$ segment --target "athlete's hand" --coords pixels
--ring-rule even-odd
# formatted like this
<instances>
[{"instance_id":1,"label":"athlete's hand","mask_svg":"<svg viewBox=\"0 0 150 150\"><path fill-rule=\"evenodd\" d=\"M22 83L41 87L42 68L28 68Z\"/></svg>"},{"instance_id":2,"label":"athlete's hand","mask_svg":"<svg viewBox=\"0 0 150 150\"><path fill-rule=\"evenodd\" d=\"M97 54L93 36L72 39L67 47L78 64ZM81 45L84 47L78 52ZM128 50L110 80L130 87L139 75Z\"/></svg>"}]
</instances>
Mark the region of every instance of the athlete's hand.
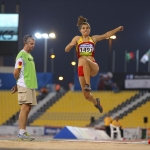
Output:
<instances>
[{"instance_id":1,"label":"athlete's hand","mask_svg":"<svg viewBox=\"0 0 150 150\"><path fill-rule=\"evenodd\" d=\"M118 29L118 31L123 31L124 29L124 27L123 26L119 26Z\"/></svg>"},{"instance_id":2,"label":"athlete's hand","mask_svg":"<svg viewBox=\"0 0 150 150\"><path fill-rule=\"evenodd\" d=\"M17 85L13 86L11 90L12 91L12 95L13 94L18 91Z\"/></svg>"}]
</instances>

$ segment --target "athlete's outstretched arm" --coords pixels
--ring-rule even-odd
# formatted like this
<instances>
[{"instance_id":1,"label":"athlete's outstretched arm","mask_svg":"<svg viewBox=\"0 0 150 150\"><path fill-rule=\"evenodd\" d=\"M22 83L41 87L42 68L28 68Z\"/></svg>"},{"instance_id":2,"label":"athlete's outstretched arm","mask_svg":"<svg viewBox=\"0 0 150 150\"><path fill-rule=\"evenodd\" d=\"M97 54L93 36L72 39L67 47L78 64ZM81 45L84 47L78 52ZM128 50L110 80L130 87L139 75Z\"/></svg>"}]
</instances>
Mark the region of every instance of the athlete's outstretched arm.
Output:
<instances>
[{"instance_id":1,"label":"athlete's outstretched arm","mask_svg":"<svg viewBox=\"0 0 150 150\"><path fill-rule=\"evenodd\" d=\"M122 26L120 26L112 30L107 32L104 34L100 35L96 35L92 36L92 39L95 41L93 42L97 42L105 39L108 38L116 33L120 31L124 31L123 30L124 27Z\"/></svg>"},{"instance_id":2,"label":"athlete's outstretched arm","mask_svg":"<svg viewBox=\"0 0 150 150\"><path fill-rule=\"evenodd\" d=\"M65 52L69 52L73 47L74 46L76 45L77 41L77 40L79 37L80 36L75 36L70 43L66 46L65 51Z\"/></svg>"}]
</instances>

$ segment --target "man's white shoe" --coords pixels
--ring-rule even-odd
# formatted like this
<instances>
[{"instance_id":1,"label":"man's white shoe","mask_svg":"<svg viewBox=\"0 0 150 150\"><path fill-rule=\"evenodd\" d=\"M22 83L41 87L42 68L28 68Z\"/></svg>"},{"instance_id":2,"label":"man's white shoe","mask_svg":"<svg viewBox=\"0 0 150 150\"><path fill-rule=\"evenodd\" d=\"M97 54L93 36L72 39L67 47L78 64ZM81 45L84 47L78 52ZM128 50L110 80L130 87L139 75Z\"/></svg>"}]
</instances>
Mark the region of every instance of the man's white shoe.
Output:
<instances>
[{"instance_id":1,"label":"man's white shoe","mask_svg":"<svg viewBox=\"0 0 150 150\"><path fill-rule=\"evenodd\" d=\"M23 135L18 134L18 140L31 141L32 141L36 138L30 136L26 131Z\"/></svg>"}]
</instances>

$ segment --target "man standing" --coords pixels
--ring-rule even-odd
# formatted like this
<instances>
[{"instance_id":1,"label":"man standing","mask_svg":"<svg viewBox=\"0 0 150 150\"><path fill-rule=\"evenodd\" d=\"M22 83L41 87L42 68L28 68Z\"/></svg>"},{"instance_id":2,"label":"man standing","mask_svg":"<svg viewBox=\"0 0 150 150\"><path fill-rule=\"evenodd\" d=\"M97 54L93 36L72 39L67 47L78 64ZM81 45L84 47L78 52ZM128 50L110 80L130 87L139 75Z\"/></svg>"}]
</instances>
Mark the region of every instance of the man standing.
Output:
<instances>
[{"instance_id":1,"label":"man standing","mask_svg":"<svg viewBox=\"0 0 150 150\"><path fill-rule=\"evenodd\" d=\"M15 93L18 89L18 104L21 105L21 108L18 121L19 123L19 129L18 140L26 140L31 141L35 139L36 138L32 137L28 134L26 130L26 126L28 118L29 113L31 109L31 105L32 106L37 104L36 96L36 92L35 89L37 89L37 80L35 67L34 60L30 53L31 53L35 45L35 39L34 37L30 35L26 35L23 39L24 45L23 49L19 52L16 58L15 68L13 73L15 78L17 81L17 85L12 88L12 93Z\"/></svg>"},{"instance_id":2,"label":"man standing","mask_svg":"<svg viewBox=\"0 0 150 150\"><path fill-rule=\"evenodd\" d=\"M110 116L110 114L107 114L107 115L104 120L105 128L106 132L110 138L111 135L110 130L110 124L111 124L113 120Z\"/></svg>"}]
</instances>

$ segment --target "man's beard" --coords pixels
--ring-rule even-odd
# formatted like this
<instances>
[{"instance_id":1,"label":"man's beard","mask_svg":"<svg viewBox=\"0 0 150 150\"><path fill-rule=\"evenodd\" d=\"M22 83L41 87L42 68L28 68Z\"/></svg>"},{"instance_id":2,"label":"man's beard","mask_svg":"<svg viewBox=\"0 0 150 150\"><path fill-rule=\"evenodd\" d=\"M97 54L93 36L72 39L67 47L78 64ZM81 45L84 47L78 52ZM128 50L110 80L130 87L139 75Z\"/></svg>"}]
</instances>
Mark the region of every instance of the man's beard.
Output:
<instances>
[{"instance_id":1,"label":"man's beard","mask_svg":"<svg viewBox=\"0 0 150 150\"><path fill-rule=\"evenodd\" d=\"M30 51L28 52L30 52L34 49L32 48L28 50Z\"/></svg>"}]
</instances>

